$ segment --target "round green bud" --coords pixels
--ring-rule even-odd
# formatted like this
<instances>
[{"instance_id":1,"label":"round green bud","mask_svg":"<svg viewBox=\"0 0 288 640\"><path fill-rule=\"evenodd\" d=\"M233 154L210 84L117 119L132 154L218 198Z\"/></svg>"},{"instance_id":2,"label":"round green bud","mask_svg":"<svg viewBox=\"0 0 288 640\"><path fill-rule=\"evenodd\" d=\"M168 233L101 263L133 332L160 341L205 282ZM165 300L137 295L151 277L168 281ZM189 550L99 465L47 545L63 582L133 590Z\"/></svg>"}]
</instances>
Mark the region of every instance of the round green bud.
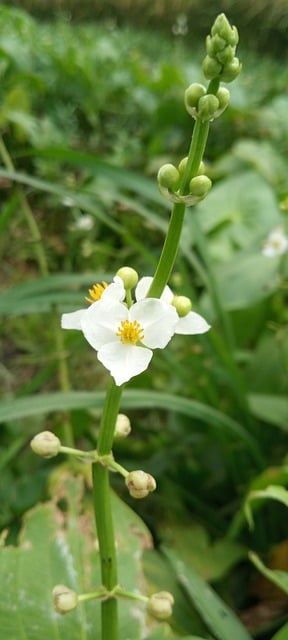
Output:
<instances>
[{"instance_id":1,"label":"round green bud","mask_svg":"<svg viewBox=\"0 0 288 640\"><path fill-rule=\"evenodd\" d=\"M172 303L173 306L175 307L179 317L184 317L190 312L192 308L192 304L191 301L188 297L184 296L174 296Z\"/></svg>"},{"instance_id":2,"label":"round green bud","mask_svg":"<svg viewBox=\"0 0 288 640\"><path fill-rule=\"evenodd\" d=\"M226 108L229 104L230 98L230 94L229 90L224 87L220 87L218 90L216 95L219 102L219 109L222 113Z\"/></svg>"},{"instance_id":3,"label":"round green bud","mask_svg":"<svg viewBox=\"0 0 288 640\"><path fill-rule=\"evenodd\" d=\"M30 445L34 453L42 457L46 458L50 458L58 455L61 447L61 443L59 439L53 432L49 431L43 431L35 436L31 441Z\"/></svg>"},{"instance_id":4,"label":"round green bud","mask_svg":"<svg viewBox=\"0 0 288 640\"><path fill-rule=\"evenodd\" d=\"M203 121L209 121L214 119L215 113L219 107L219 100L214 94L208 94L204 96L199 100L198 109L198 117Z\"/></svg>"},{"instance_id":5,"label":"round green bud","mask_svg":"<svg viewBox=\"0 0 288 640\"><path fill-rule=\"evenodd\" d=\"M180 177L179 172L173 164L169 163L165 164L159 169L157 177L160 186L168 189L175 192L178 188L180 183Z\"/></svg>"},{"instance_id":6,"label":"round green bud","mask_svg":"<svg viewBox=\"0 0 288 640\"><path fill-rule=\"evenodd\" d=\"M64 585L56 585L54 588L52 593L53 597L53 602L56 612L63 615L73 610L77 607L78 601L78 596L75 592Z\"/></svg>"},{"instance_id":7,"label":"round green bud","mask_svg":"<svg viewBox=\"0 0 288 640\"><path fill-rule=\"evenodd\" d=\"M181 178L184 173L186 169L188 158L188 156L185 156L180 162L178 166L178 170L180 174Z\"/></svg>"},{"instance_id":8,"label":"round green bud","mask_svg":"<svg viewBox=\"0 0 288 640\"><path fill-rule=\"evenodd\" d=\"M186 89L184 97L185 105L186 109L191 116L195 117L197 110L199 99L206 94L206 90L205 86L199 83L193 83Z\"/></svg>"},{"instance_id":9,"label":"round green bud","mask_svg":"<svg viewBox=\"0 0 288 640\"><path fill-rule=\"evenodd\" d=\"M231 63L234 57L235 51L235 47L230 47L232 46L228 45L216 55L217 60L223 65L225 65Z\"/></svg>"},{"instance_id":10,"label":"round green bud","mask_svg":"<svg viewBox=\"0 0 288 640\"><path fill-rule=\"evenodd\" d=\"M115 431L115 437L120 438L124 438L128 436L130 434L131 430L131 424L129 418L125 414L119 413L116 420Z\"/></svg>"},{"instance_id":11,"label":"round green bud","mask_svg":"<svg viewBox=\"0 0 288 640\"><path fill-rule=\"evenodd\" d=\"M221 80L225 82L231 82L240 74L242 67L241 63L237 57L234 57L232 61L229 64L225 65L221 75Z\"/></svg>"},{"instance_id":12,"label":"round green bud","mask_svg":"<svg viewBox=\"0 0 288 640\"><path fill-rule=\"evenodd\" d=\"M222 69L222 65L214 58L213 58L208 55L204 58L202 65L202 69L205 77L210 80L220 75Z\"/></svg>"},{"instance_id":13,"label":"round green bud","mask_svg":"<svg viewBox=\"0 0 288 640\"><path fill-rule=\"evenodd\" d=\"M217 17L211 29L211 32L212 36L216 36L216 35L220 36L224 40L230 43L230 39L233 34L233 29L230 24L224 13L220 13Z\"/></svg>"},{"instance_id":14,"label":"round green bud","mask_svg":"<svg viewBox=\"0 0 288 640\"><path fill-rule=\"evenodd\" d=\"M138 273L133 268L126 266L124 266L119 269L116 274L118 276L123 280L124 288L126 289L130 289L136 286L137 283L139 278Z\"/></svg>"},{"instance_id":15,"label":"round green bud","mask_svg":"<svg viewBox=\"0 0 288 640\"><path fill-rule=\"evenodd\" d=\"M205 165L203 161L201 161L197 172L197 176L201 175L205 173Z\"/></svg>"},{"instance_id":16,"label":"round green bud","mask_svg":"<svg viewBox=\"0 0 288 640\"><path fill-rule=\"evenodd\" d=\"M156 482L154 478L149 474L141 470L136 470L129 473L125 479L125 482L131 496L137 499L145 498L148 494L156 489Z\"/></svg>"},{"instance_id":17,"label":"round green bud","mask_svg":"<svg viewBox=\"0 0 288 640\"><path fill-rule=\"evenodd\" d=\"M147 606L149 613L159 620L164 620L170 617L172 614L174 602L174 596L169 592L165 591L161 591L152 595L149 599Z\"/></svg>"},{"instance_id":18,"label":"round green bud","mask_svg":"<svg viewBox=\"0 0 288 640\"><path fill-rule=\"evenodd\" d=\"M205 175L199 175L201 176L196 176L192 178L189 185L190 193L191 195L196 196L200 198L204 198L208 193L212 187L212 183L210 179Z\"/></svg>"}]
</instances>

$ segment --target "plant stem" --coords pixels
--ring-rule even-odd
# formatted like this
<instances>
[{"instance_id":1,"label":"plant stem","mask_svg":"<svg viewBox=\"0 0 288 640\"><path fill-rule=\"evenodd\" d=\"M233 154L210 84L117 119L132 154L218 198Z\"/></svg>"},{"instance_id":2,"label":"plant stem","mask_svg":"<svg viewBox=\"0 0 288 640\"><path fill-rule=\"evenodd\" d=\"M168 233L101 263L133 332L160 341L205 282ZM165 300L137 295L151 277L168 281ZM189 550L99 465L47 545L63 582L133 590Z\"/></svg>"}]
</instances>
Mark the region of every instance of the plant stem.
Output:
<instances>
[{"instance_id":1,"label":"plant stem","mask_svg":"<svg viewBox=\"0 0 288 640\"><path fill-rule=\"evenodd\" d=\"M178 250L185 213L185 205L182 203L174 203L168 230L162 251L152 284L147 295L149 297L160 297L168 281L175 262ZM202 159L206 144L209 131L209 122L203 122L196 120L192 136L186 167L180 187L180 194L184 195L188 192L189 182L197 173Z\"/></svg>"},{"instance_id":2,"label":"plant stem","mask_svg":"<svg viewBox=\"0 0 288 640\"><path fill-rule=\"evenodd\" d=\"M109 470L105 467L98 463L92 464L93 482L93 497L95 517L100 551L102 584L108 591L112 591L117 584L117 563L113 521L112 516L111 497L109 477ZM97 449L100 456L109 454L112 448L116 419L118 415L123 386L116 386L112 379L107 392L100 427ZM101 602L102 632L101 636L102 640L118 640L119 636L118 629L118 609L117 600L113 597Z\"/></svg>"}]
</instances>

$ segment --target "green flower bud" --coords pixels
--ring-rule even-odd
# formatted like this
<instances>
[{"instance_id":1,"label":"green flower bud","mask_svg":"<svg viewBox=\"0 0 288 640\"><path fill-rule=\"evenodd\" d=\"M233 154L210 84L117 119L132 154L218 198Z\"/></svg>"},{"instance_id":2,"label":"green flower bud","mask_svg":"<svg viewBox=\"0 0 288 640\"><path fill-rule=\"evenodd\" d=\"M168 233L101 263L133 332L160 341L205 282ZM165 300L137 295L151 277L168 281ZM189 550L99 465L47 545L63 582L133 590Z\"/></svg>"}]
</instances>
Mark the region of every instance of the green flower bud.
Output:
<instances>
[{"instance_id":1,"label":"green flower bud","mask_svg":"<svg viewBox=\"0 0 288 640\"><path fill-rule=\"evenodd\" d=\"M156 482L154 478L149 474L141 470L136 470L129 473L126 478L125 482L131 496L138 499L145 498L148 494L156 489Z\"/></svg>"},{"instance_id":2,"label":"green flower bud","mask_svg":"<svg viewBox=\"0 0 288 640\"><path fill-rule=\"evenodd\" d=\"M138 274L133 268L126 266L124 266L117 271L116 275L120 277L123 281L125 290L126 289L130 289L136 286L137 283L139 278Z\"/></svg>"},{"instance_id":3,"label":"green flower bud","mask_svg":"<svg viewBox=\"0 0 288 640\"><path fill-rule=\"evenodd\" d=\"M197 172L197 176L200 175L204 174L205 172L205 165L203 161L201 161Z\"/></svg>"},{"instance_id":4,"label":"green flower bud","mask_svg":"<svg viewBox=\"0 0 288 640\"><path fill-rule=\"evenodd\" d=\"M56 456L59 452L61 447L61 443L59 439L53 432L49 431L43 431L35 436L31 441L30 445L34 453L42 457L46 458L50 458Z\"/></svg>"},{"instance_id":5,"label":"green flower bud","mask_svg":"<svg viewBox=\"0 0 288 640\"><path fill-rule=\"evenodd\" d=\"M212 183L210 179L205 175L201 175L199 176L195 176L195 177L191 179L189 187L191 195L196 196L200 199L204 198L208 193L212 187Z\"/></svg>"},{"instance_id":6,"label":"green flower bud","mask_svg":"<svg viewBox=\"0 0 288 640\"><path fill-rule=\"evenodd\" d=\"M235 47L230 47L232 46L228 45L216 55L217 60L223 65L225 66L227 64L231 63L234 57L235 49Z\"/></svg>"},{"instance_id":7,"label":"green flower bud","mask_svg":"<svg viewBox=\"0 0 288 640\"><path fill-rule=\"evenodd\" d=\"M229 104L230 98L230 94L229 90L224 87L220 87L218 90L216 95L219 102L219 107L217 111L217 115L221 113L226 109Z\"/></svg>"},{"instance_id":8,"label":"green flower bud","mask_svg":"<svg viewBox=\"0 0 288 640\"><path fill-rule=\"evenodd\" d=\"M172 303L173 306L175 307L179 317L184 317L190 312L192 308L192 304L191 301L188 297L184 296L174 296Z\"/></svg>"},{"instance_id":9,"label":"green flower bud","mask_svg":"<svg viewBox=\"0 0 288 640\"><path fill-rule=\"evenodd\" d=\"M56 585L54 588L52 593L53 597L53 601L54 607L57 613L62 614L68 613L76 608L78 603L78 596L75 592L64 585Z\"/></svg>"},{"instance_id":10,"label":"green flower bud","mask_svg":"<svg viewBox=\"0 0 288 640\"><path fill-rule=\"evenodd\" d=\"M188 156L185 156L180 162L178 166L178 170L180 174L181 178L184 173L186 169L188 158Z\"/></svg>"},{"instance_id":11,"label":"green flower bud","mask_svg":"<svg viewBox=\"0 0 288 640\"><path fill-rule=\"evenodd\" d=\"M197 110L199 99L206 94L206 90L205 86L199 83L193 83L186 89L184 97L185 105L186 109L191 116L196 117L197 115Z\"/></svg>"},{"instance_id":12,"label":"green flower bud","mask_svg":"<svg viewBox=\"0 0 288 640\"><path fill-rule=\"evenodd\" d=\"M149 599L147 606L147 610L156 618L160 620L164 620L168 618L172 615L173 606L174 602L174 598L171 593L166 591L162 591L152 595Z\"/></svg>"},{"instance_id":13,"label":"green flower bud","mask_svg":"<svg viewBox=\"0 0 288 640\"><path fill-rule=\"evenodd\" d=\"M214 94L208 94L200 98L198 106L198 117L203 121L209 121L214 119L215 113L219 107L219 100Z\"/></svg>"},{"instance_id":14,"label":"green flower bud","mask_svg":"<svg viewBox=\"0 0 288 640\"><path fill-rule=\"evenodd\" d=\"M208 55L212 58L216 57L218 53L224 50L226 45L227 44L225 40L221 38L217 33L213 38L209 34L206 38L206 50Z\"/></svg>"},{"instance_id":15,"label":"green flower bud","mask_svg":"<svg viewBox=\"0 0 288 640\"><path fill-rule=\"evenodd\" d=\"M234 31L224 13L220 13L217 17L211 29L211 33L213 37L217 35L227 42L230 43L230 41L231 37L235 37L234 35Z\"/></svg>"},{"instance_id":16,"label":"green flower bud","mask_svg":"<svg viewBox=\"0 0 288 640\"><path fill-rule=\"evenodd\" d=\"M176 191L178 189L180 182L180 177L179 172L175 166L171 164L167 163L160 168L158 172L157 179L160 187L166 188L172 191Z\"/></svg>"},{"instance_id":17,"label":"green flower bud","mask_svg":"<svg viewBox=\"0 0 288 640\"><path fill-rule=\"evenodd\" d=\"M214 58L213 58L208 55L206 55L203 61L202 65L202 69L205 77L210 80L220 75L222 69L222 65Z\"/></svg>"},{"instance_id":18,"label":"green flower bud","mask_svg":"<svg viewBox=\"0 0 288 640\"><path fill-rule=\"evenodd\" d=\"M130 434L131 430L131 424L129 418L125 414L119 413L116 420L115 431L115 437L120 438L124 438L128 436Z\"/></svg>"},{"instance_id":19,"label":"green flower bud","mask_svg":"<svg viewBox=\"0 0 288 640\"><path fill-rule=\"evenodd\" d=\"M224 67L223 71L221 75L221 79L225 82L231 82L240 74L242 67L241 63L237 57L234 57L232 61Z\"/></svg>"}]
</instances>

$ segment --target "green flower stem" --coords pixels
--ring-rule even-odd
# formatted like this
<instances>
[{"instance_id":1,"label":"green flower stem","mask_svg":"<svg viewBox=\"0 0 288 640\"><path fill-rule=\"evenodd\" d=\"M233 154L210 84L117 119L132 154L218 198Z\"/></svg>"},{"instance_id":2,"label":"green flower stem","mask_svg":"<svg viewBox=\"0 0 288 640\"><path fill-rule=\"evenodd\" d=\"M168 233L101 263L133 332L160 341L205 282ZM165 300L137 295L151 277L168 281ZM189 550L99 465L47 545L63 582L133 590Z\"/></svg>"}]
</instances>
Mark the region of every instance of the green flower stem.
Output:
<instances>
[{"instance_id":1,"label":"green flower stem","mask_svg":"<svg viewBox=\"0 0 288 640\"><path fill-rule=\"evenodd\" d=\"M134 600L145 603L146 604L149 600L150 599L146 596L127 591L119 587L118 586L115 590L115 596L122 598L133 600Z\"/></svg>"},{"instance_id":2,"label":"green flower stem","mask_svg":"<svg viewBox=\"0 0 288 640\"><path fill-rule=\"evenodd\" d=\"M61 446L59 452L65 454L77 457L92 462L90 461L96 462L98 460L98 456L97 451L84 451L76 449L72 447L66 446Z\"/></svg>"},{"instance_id":3,"label":"green flower stem","mask_svg":"<svg viewBox=\"0 0 288 640\"><path fill-rule=\"evenodd\" d=\"M168 281L175 262L179 246L185 213L185 205L182 203L175 203L173 207L168 230L155 275L147 296L156 298L160 297ZM180 195L186 195L189 190L189 182L197 173L202 159L206 144L209 131L209 122L202 122L197 118L194 127L186 167L180 187Z\"/></svg>"},{"instance_id":4,"label":"green flower stem","mask_svg":"<svg viewBox=\"0 0 288 640\"><path fill-rule=\"evenodd\" d=\"M98 463L92 464L93 484L93 497L95 517L100 551L102 584L108 591L112 591L118 583L117 576L117 564L113 521L112 516L111 497L109 477L109 472L108 468ZM116 386L112 378L109 389L108 389L104 405L97 446L97 450L100 457L109 454L112 448L114 434L116 421L119 409L123 386ZM119 640L118 621L118 606L116 598L109 598L101 603L102 627L102 640Z\"/></svg>"}]
</instances>

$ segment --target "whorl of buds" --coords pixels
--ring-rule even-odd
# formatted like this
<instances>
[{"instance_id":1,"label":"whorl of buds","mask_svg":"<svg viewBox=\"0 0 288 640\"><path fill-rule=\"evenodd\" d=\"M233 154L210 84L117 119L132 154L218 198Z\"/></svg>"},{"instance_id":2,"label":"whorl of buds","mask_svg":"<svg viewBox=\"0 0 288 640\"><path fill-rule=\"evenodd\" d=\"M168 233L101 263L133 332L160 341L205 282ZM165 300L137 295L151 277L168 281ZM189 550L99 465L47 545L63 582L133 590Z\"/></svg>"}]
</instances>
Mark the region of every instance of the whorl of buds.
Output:
<instances>
[{"instance_id":1,"label":"whorl of buds","mask_svg":"<svg viewBox=\"0 0 288 640\"><path fill-rule=\"evenodd\" d=\"M156 482L154 478L149 474L141 470L136 470L129 473L126 478L125 482L131 496L137 499L141 499L146 497L149 493L153 492L156 488Z\"/></svg>"},{"instance_id":2,"label":"whorl of buds","mask_svg":"<svg viewBox=\"0 0 288 640\"><path fill-rule=\"evenodd\" d=\"M139 277L137 272L133 268L126 266L124 266L119 269L116 274L118 276L123 280L124 288L126 289L130 289L134 288L137 284Z\"/></svg>"},{"instance_id":3,"label":"whorl of buds","mask_svg":"<svg viewBox=\"0 0 288 640\"><path fill-rule=\"evenodd\" d=\"M164 620L170 617L172 613L174 602L174 598L170 592L165 591L161 591L152 595L149 599L147 606L149 613L159 620Z\"/></svg>"},{"instance_id":4,"label":"whorl of buds","mask_svg":"<svg viewBox=\"0 0 288 640\"><path fill-rule=\"evenodd\" d=\"M216 19L211 30L211 35L208 35L206 41L206 48L207 54L204 59L202 66L205 77L210 80L218 77L225 82L231 82L238 76L241 70L241 65L238 58L235 55L236 47L239 40L238 32L236 26L231 26L225 15L222 12Z\"/></svg>"},{"instance_id":5,"label":"whorl of buds","mask_svg":"<svg viewBox=\"0 0 288 640\"><path fill-rule=\"evenodd\" d=\"M190 180L189 189L189 193L182 194L179 188L180 180L183 179L186 169L188 158L186 157L181 160L177 169L174 165L170 164L163 165L158 172L158 183L161 194L171 202L176 203L182 203L188 206L195 205L207 195L212 185L211 180L206 176L201 174L204 170L204 165L201 161L198 171L198 175ZM219 104L217 100L217 105Z\"/></svg>"},{"instance_id":6,"label":"whorl of buds","mask_svg":"<svg viewBox=\"0 0 288 640\"><path fill-rule=\"evenodd\" d=\"M56 456L59 452L61 447L61 443L59 439L53 432L49 431L43 431L38 434L34 437L30 443L30 445L34 453L42 457L46 458L50 458Z\"/></svg>"},{"instance_id":7,"label":"whorl of buds","mask_svg":"<svg viewBox=\"0 0 288 640\"><path fill-rule=\"evenodd\" d=\"M192 308L192 304L190 299L188 297L184 296L180 296L175 295L172 301L173 306L175 307L179 317L185 317L190 312Z\"/></svg>"},{"instance_id":8,"label":"whorl of buds","mask_svg":"<svg viewBox=\"0 0 288 640\"><path fill-rule=\"evenodd\" d=\"M129 418L125 414L119 413L116 420L115 431L115 437L120 438L124 438L128 436L130 434L131 430L131 424Z\"/></svg>"},{"instance_id":9,"label":"whorl of buds","mask_svg":"<svg viewBox=\"0 0 288 640\"><path fill-rule=\"evenodd\" d=\"M191 84L185 91L185 107L189 114L196 119L200 119L202 122L211 121L220 116L228 106L230 98L230 94L228 89L220 87L215 95L206 93L206 89L200 96L200 91L195 91L195 84ZM197 93L199 97L197 99Z\"/></svg>"},{"instance_id":10,"label":"whorl of buds","mask_svg":"<svg viewBox=\"0 0 288 640\"><path fill-rule=\"evenodd\" d=\"M53 604L55 609L57 613L64 615L64 614L68 613L76 608L78 603L78 596L75 592L64 585L56 585L52 591L53 599Z\"/></svg>"}]
</instances>

